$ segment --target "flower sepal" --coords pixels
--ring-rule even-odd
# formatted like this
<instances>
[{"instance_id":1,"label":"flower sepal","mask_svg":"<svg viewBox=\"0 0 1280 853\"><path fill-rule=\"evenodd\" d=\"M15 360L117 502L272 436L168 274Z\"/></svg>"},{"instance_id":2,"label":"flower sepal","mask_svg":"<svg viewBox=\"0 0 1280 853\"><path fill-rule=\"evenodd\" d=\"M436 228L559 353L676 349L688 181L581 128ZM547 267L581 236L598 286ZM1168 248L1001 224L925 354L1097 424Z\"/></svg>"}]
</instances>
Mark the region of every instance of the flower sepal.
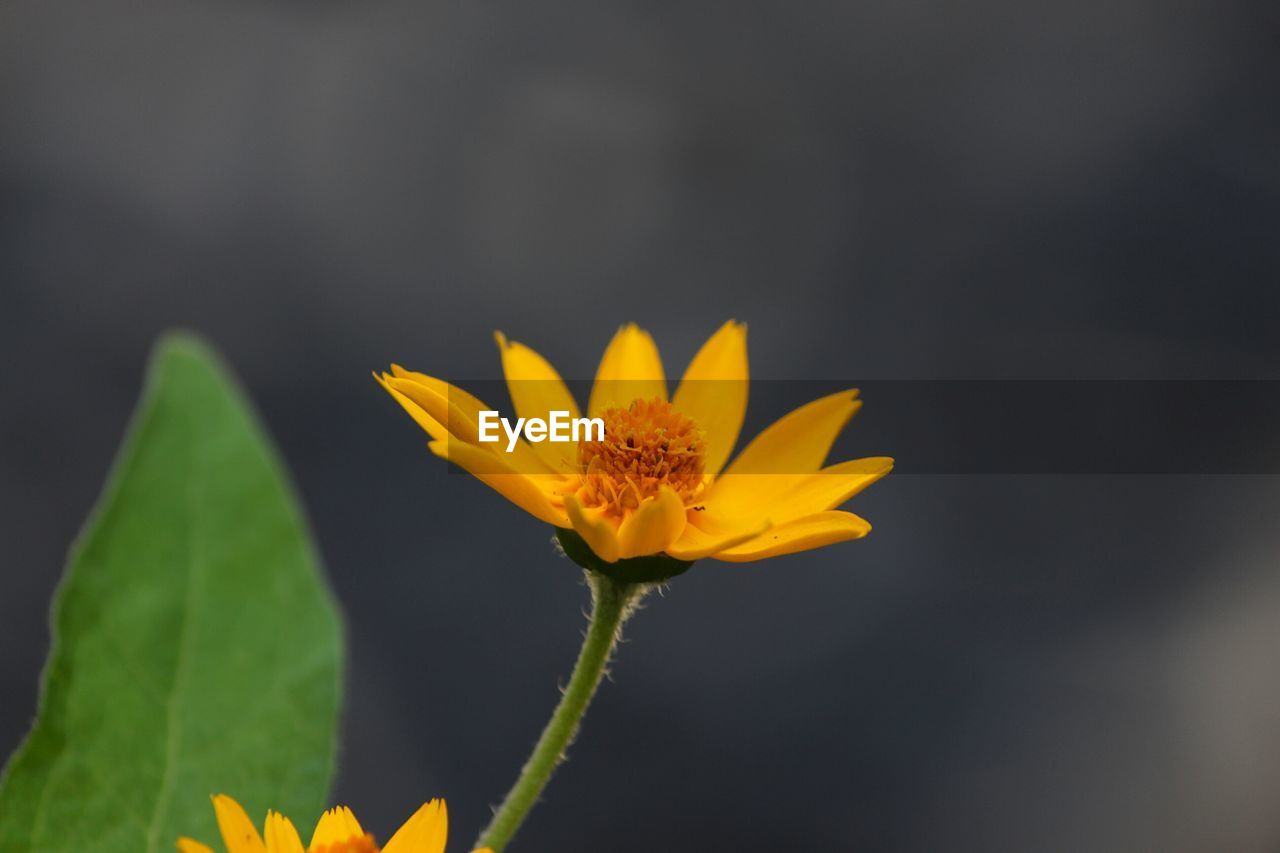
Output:
<instances>
[{"instance_id":1,"label":"flower sepal","mask_svg":"<svg viewBox=\"0 0 1280 853\"><path fill-rule=\"evenodd\" d=\"M610 563L600 558L574 529L556 527L557 540L566 556L582 568L624 583L660 583L686 572L694 563L678 559L662 553L640 557L626 558Z\"/></svg>"}]
</instances>

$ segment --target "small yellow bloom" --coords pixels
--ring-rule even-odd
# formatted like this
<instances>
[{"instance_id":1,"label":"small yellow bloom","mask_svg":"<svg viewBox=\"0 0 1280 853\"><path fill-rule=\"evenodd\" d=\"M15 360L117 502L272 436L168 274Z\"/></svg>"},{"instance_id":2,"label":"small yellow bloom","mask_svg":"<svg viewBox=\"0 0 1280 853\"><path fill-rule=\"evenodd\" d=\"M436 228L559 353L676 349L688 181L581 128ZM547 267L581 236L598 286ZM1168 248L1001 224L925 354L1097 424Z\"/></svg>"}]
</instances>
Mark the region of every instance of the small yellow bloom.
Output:
<instances>
[{"instance_id":1,"label":"small yellow bloom","mask_svg":"<svg viewBox=\"0 0 1280 853\"><path fill-rule=\"evenodd\" d=\"M216 795L213 800L218 825L228 853L380 853L373 836L363 830L350 809L341 806L325 812L316 826L309 845L304 846L291 820L276 812L268 812L262 836L241 806L228 795ZM444 853L447 835L447 812L443 800L432 800L421 807L381 849L381 853ZM176 844L181 853L214 853L210 847L188 838L180 838ZM490 853L483 849L474 853Z\"/></svg>"},{"instance_id":2,"label":"small yellow bloom","mask_svg":"<svg viewBox=\"0 0 1280 853\"><path fill-rule=\"evenodd\" d=\"M609 344L599 365L587 408L588 416L604 421L604 440L583 440L576 444L518 441L510 453L505 444L479 441L479 413L493 408L444 381L396 366L376 378L431 437L430 450L463 468L531 514L565 532L571 529L603 563L662 554L684 563L706 557L743 563L864 537L871 526L859 516L834 509L890 471L894 461L884 457L858 459L823 467L832 443L861 404L854 389L826 396L791 412L766 429L729 463L746 412L748 385L746 326L729 320L696 353L674 395L669 397L661 359L651 336L633 324L620 329ZM534 350L496 334L508 388L518 418L549 420L552 411L580 418L578 405L555 369Z\"/></svg>"}]
</instances>

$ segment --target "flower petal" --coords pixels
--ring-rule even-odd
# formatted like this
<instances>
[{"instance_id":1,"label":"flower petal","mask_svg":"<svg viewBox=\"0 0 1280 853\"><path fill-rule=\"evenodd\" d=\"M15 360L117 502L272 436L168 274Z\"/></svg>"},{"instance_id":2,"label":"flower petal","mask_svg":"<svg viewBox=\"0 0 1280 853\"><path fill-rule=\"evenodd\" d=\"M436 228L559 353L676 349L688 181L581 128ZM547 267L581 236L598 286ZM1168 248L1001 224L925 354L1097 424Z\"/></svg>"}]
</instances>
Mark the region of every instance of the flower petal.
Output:
<instances>
[{"instance_id":1,"label":"flower petal","mask_svg":"<svg viewBox=\"0 0 1280 853\"><path fill-rule=\"evenodd\" d=\"M827 511L799 518L775 527L744 543L711 555L713 559L732 562L748 562L812 549L836 543L864 537L871 529L871 525L859 516L844 511Z\"/></svg>"},{"instance_id":2,"label":"flower petal","mask_svg":"<svg viewBox=\"0 0 1280 853\"><path fill-rule=\"evenodd\" d=\"M390 376L375 373L374 377L382 386L405 410L432 439L442 440L448 437L448 430L438 421L429 415L423 408L390 384Z\"/></svg>"},{"instance_id":3,"label":"flower petal","mask_svg":"<svg viewBox=\"0 0 1280 853\"><path fill-rule=\"evenodd\" d=\"M704 432L706 441L705 472L713 475L719 472L728 460L742 427L747 407L749 380L746 341L746 325L729 320L702 347L688 366L672 401L675 408L691 418Z\"/></svg>"},{"instance_id":4,"label":"flower petal","mask_svg":"<svg viewBox=\"0 0 1280 853\"><path fill-rule=\"evenodd\" d=\"M606 562L611 563L618 561L620 553L616 528L608 516L605 508L584 508L574 493L564 496L565 508L573 529L588 545L596 555Z\"/></svg>"},{"instance_id":5,"label":"flower petal","mask_svg":"<svg viewBox=\"0 0 1280 853\"><path fill-rule=\"evenodd\" d=\"M480 409L472 410L453 398L453 386L437 387L425 384L412 379L384 376L385 386L398 392L420 407L434 420L445 427L449 434L472 444L479 444L478 425Z\"/></svg>"},{"instance_id":6,"label":"flower petal","mask_svg":"<svg viewBox=\"0 0 1280 853\"><path fill-rule=\"evenodd\" d=\"M417 810L382 848L382 853L443 853L447 838L448 821L445 803L441 800L432 800Z\"/></svg>"},{"instance_id":7,"label":"flower petal","mask_svg":"<svg viewBox=\"0 0 1280 853\"><path fill-rule=\"evenodd\" d=\"M227 795L219 794L212 798L218 826L228 853L263 853L266 849L259 833L239 803Z\"/></svg>"},{"instance_id":8,"label":"flower petal","mask_svg":"<svg viewBox=\"0 0 1280 853\"><path fill-rule=\"evenodd\" d=\"M392 376L398 379L405 379L432 389L470 416L473 421L478 417L478 412L482 410L492 410L493 408L463 389L437 378L419 372L409 371L397 364L391 364Z\"/></svg>"},{"instance_id":9,"label":"flower petal","mask_svg":"<svg viewBox=\"0 0 1280 853\"><path fill-rule=\"evenodd\" d=\"M570 418L578 418L580 413L576 402L558 373L540 354L523 344L508 341L504 334L496 331L495 337L499 346L508 389L517 417L548 419L551 411L568 411ZM531 445L533 451L553 470L569 470L573 468L573 453L567 453L563 446L548 441Z\"/></svg>"},{"instance_id":10,"label":"flower petal","mask_svg":"<svg viewBox=\"0 0 1280 853\"><path fill-rule=\"evenodd\" d=\"M176 843L177 849L183 853L215 853L212 849L201 843L189 838L181 837Z\"/></svg>"},{"instance_id":11,"label":"flower petal","mask_svg":"<svg viewBox=\"0 0 1280 853\"><path fill-rule=\"evenodd\" d=\"M557 475L524 473L502 458L482 448L458 440L431 441L428 446L436 455L457 465L536 518L559 527L566 527L569 523L567 516L553 504L553 498L557 496L556 488L564 481Z\"/></svg>"},{"instance_id":12,"label":"flower petal","mask_svg":"<svg viewBox=\"0 0 1280 853\"><path fill-rule=\"evenodd\" d=\"M858 390L850 389L815 400L788 413L759 434L727 468L725 482L717 482L716 488L727 485L729 474L806 474L820 469L837 436L861 405L856 399Z\"/></svg>"},{"instance_id":13,"label":"flower petal","mask_svg":"<svg viewBox=\"0 0 1280 853\"><path fill-rule=\"evenodd\" d=\"M620 523L617 534L620 559L651 555L665 551L680 536L686 525L686 516L683 501L673 489L664 485L655 496L646 499Z\"/></svg>"},{"instance_id":14,"label":"flower petal","mask_svg":"<svg viewBox=\"0 0 1280 853\"><path fill-rule=\"evenodd\" d=\"M767 514L777 525L806 516L835 509L891 472L895 460L886 456L851 460L824 468L815 474L808 475L767 507Z\"/></svg>"},{"instance_id":15,"label":"flower petal","mask_svg":"<svg viewBox=\"0 0 1280 853\"><path fill-rule=\"evenodd\" d=\"M687 513L688 522L680 537L665 550L667 554L677 559L689 561L694 561L733 547L756 537L772 526L767 520L761 521L749 527L741 527L729 529L722 528L718 529L703 522L703 513L690 509Z\"/></svg>"},{"instance_id":16,"label":"flower petal","mask_svg":"<svg viewBox=\"0 0 1280 853\"><path fill-rule=\"evenodd\" d=\"M523 417L546 417L551 410L567 411L575 418L580 415L577 403L555 368L543 357L531 348L518 342L509 341L501 331L495 333L495 338L500 348L504 373L517 415ZM518 389L511 386L529 382L530 387Z\"/></svg>"},{"instance_id":17,"label":"flower petal","mask_svg":"<svg viewBox=\"0 0 1280 853\"><path fill-rule=\"evenodd\" d=\"M519 472L529 474L544 473L551 470L523 439L517 441L512 451L508 453L505 436L496 442L479 442L479 411L495 411L466 392L440 380L420 374L409 374L396 366L392 367L405 375L379 377L382 384L432 438L438 440L450 436L478 447L505 460Z\"/></svg>"},{"instance_id":18,"label":"flower petal","mask_svg":"<svg viewBox=\"0 0 1280 853\"><path fill-rule=\"evenodd\" d=\"M267 853L306 853L296 829L288 818L276 812L269 812L267 818L265 829Z\"/></svg>"},{"instance_id":19,"label":"flower petal","mask_svg":"<svg viewBox=\"0 0 1280 853\"><path fill-rule=\"evenodd\" d=\"M784 494L820 468L839 432L861 405L856 389L826 396L792 411L761 432L713 483L704 498L703 504L722 526L739 527L771 513L770 505L777 496Z\"/></svg>"},{"instance_id":20,"label":"flower petal","mask_svg":"<svg viewBox=\"0 0 1280 853\"><path fill-rule=\"evenodd\" d=\"M320 846L343 843L355 838L363 837L365 833L352 812L348 807L342 806L325 811L315 829L308 849Z\"/></svg>"},{"instance_id":21,"label":"flower petal","mask_svg":"<svg viewBox=\"0 0 1280 853\"><path fill-rule=\"evenodd\" d=\"M810 474L725 474L722 489L713 489L704 502L707 516L723 524L743 525L757 519L769 518L778 525L800 517L836 508L890 472L894 463L892 459L885 456L851 460L827 467Z\"/></svg>"},{"instance_id":22,"label":"flower petal","mask_svg":"<svg viewBox=\"0 0 1280 853\"><path fill-rule=\"evenodd\" d=\"M625 407L635 399L667 398L665 375L657 348L651 336L633 323L620 328L607 347L599 365L589 400L588 413L593 417L610 406Z\"/></svg>"}]
</instances>

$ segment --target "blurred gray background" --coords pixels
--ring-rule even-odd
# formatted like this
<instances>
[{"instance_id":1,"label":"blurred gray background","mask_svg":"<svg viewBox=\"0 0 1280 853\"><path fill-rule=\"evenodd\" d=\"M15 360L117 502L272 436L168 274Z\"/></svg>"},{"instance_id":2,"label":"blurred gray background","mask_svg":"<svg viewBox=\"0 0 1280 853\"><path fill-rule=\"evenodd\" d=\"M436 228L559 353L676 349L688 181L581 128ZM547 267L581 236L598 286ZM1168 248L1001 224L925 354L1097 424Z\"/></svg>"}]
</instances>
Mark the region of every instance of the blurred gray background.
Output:
<instances>
[{"instance_id":1,"label":"blurred gray background","mask_svg":"<svg viewBox=\"0 0 1280 853\"><path fill-rule=\"evenodd\" d=\"M296 476L350 625L349 699L337 796L384 836L425 797L447 795L460 851L511 781L570 668L587 593L541 526L474 481L448 475L368 372L393 360L444 376L495 377L494 328L542 350L570 377L589 377L614 326L634 319L653 331L675 376L705 336L730 316L750 322L753 373L773 379L1280 379L1280 55L1280 12L1266 1L717 3L179 0L93 3L8 0L0 8L0 755L17 744L29 723L48 637L44 612L69 543L93 503L136 396L147 351L159 331L178 324L207 334L241 373ZM969 476L906 472L878 484L852 505L877 526L866 541L749 566L702 563L639 614L579 743L517 843L522 851L1280 851L1280 484L1275 476ZM840 447L844 456L902 453L859 437L858 421L876 417L873 398ZM1161 413L1124 429L1159 437ZM782 413L751 409L753 428Z\"/></svg>"}]
</instances>

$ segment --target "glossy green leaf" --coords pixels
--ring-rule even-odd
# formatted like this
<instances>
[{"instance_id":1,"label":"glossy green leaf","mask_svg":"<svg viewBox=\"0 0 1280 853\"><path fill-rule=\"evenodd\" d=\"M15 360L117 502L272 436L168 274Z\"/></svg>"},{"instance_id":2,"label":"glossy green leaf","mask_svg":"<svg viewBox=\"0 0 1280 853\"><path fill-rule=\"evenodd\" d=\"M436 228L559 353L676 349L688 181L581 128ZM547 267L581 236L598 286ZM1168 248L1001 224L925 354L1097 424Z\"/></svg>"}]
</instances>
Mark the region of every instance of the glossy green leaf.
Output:
<instances>
[{"instance_id":1,"label":"glossy green leaf","mask_svg":"<svg viewBox=\"0 0 1280 853\"><path fill-rule=\"evenodd\" d=\"M104 495L75 546L53 608L53 642L35 726L0 778L0 853L154 853L173 850L178 835L216 840L209 794L223 791L239 799L257 821L270 806L309 822L322 810L332 774L340 696L341 624L287 477L233 379L203 345L187 336L163 340L153 359L146 391ZM60 379L72 395L85 375Z\"/></svg>"}]
</instances>

